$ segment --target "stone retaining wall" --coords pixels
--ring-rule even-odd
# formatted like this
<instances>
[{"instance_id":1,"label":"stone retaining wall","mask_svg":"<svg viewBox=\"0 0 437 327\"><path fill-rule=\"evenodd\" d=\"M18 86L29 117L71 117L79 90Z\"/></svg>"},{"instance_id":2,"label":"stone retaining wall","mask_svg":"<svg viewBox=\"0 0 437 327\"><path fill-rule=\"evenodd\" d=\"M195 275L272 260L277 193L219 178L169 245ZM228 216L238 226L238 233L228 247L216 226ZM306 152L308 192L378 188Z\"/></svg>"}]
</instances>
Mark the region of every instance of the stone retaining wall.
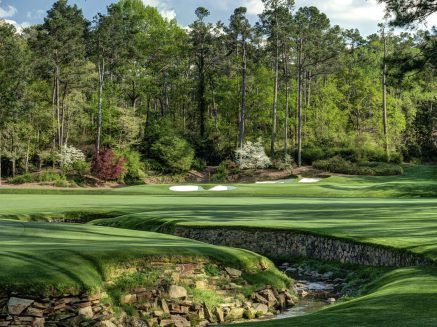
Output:
<instances>
[{"instance_id":1,"label":"stone retaining wall","mask_svg":"<svg viewBox=\"0 0 437 327\"><path fill-rule=\"evenodd\" d=\"M177 226L174 232L175 235L217 245L229 246L246 249L263 255L272 258L297 257L309 257L323 260L372 266L386 266L403 267L427 264L428 260L417 254L406 251L360 243L301 232L285 230L250 228L220 227L195 227Z\"/></svg>"}]
</instances>

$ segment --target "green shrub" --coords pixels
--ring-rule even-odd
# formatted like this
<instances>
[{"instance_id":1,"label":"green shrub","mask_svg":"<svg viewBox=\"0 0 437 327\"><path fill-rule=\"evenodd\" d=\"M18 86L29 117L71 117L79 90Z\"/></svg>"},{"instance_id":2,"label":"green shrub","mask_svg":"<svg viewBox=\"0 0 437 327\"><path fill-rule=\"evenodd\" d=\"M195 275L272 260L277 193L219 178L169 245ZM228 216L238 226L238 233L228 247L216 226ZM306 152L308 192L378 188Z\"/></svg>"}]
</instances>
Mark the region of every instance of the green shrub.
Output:
<instances>
[{"instance_id":1,"label":"green shrub","mask_svg":"<svg viewBox=\"0 0 437 327\"><path fill-rule=\"evenodd\" d=\"M71 168L71 173L75 174L82 177L90 173L90 171L91 167L89 163L85 161L76 161L72 163Z\"/></svg>"},{"instance_id":2,"label":"green shrub","mask_svg":"<svg viewBox=\"0 0 437 327\"><path fill-rule=\"evenodd\" d=\"M194 156L194 152L193 148L189 145L187 141L181 138L174 136L165 136L160 139L151 147L152 154L163 166L166 171L171 172L181 172L188 171L191 167L193 160Z\"/></svg>"},{"instance_id":3,"label":"green shrub","mask_svg":"<svg viewBox=\"0 0 437 327\"><path fill-rule=\"evenodd\" d=\"M41 173L37 175L36 180L37 181L41 183L54 182L62 180L66 180L66 176L62 174L55 172L51 171L47 171L45 172L41 172Z\"/></svg>"},{"instance_id":4,"label":"green shrub","mask_svg":"<svg viewBox=\"0 0 437 327\"><path fill-rule=\"evenodd\" d=\"M303 147L302 154L302 162L306 164L311 164L315 161L320 160L325 158L325 153L323 149L319 147L313 146L309 146L307 147ZM297 150L295 150L294 157L297 158L298 154Z\"/></svg>"},{"instance_id":5,"label":"green shrub","mask_svg":"<svg viewBox=\"0 0 437 327\"><path fill-rule=\"evenodd\" d=\"M340 156L336 156L326 160L320 160L313 163L314 168L323 170L335 173L340 173L354 175L363 175L380 176L401 175L403 174L403 170L401 166L395 164L376 162L368 162L356 163L345 159Z\"/></svg>"},{"instance_id":6,"label":"green shrub","mask_svg":"<svg viewBox=\"0 0 437 327\"><path fill-rule=\"evenodd\" d=\"M59 187L64 187L64 188L72 186L68 181L64 180L59 180L55 182L54 185L54 186Z\"/></svg>"},{"instance_id":7,"label":"green shrub","mask_svg":"<svg viewBox=\"0 0 437 327\"><path fill-rule=\"evenodd\" d=\"M223 161L218 167L216 171L211 177L211 182L228 182L229 180L229 176L228 163L227 161Z\"/></svg>"},{"instance_id":8,"label":"green shrub","mask_svg":"<svg viewBox=\"0 0 437 327\"><path fill-rule=\"evenodd\" d=\"M19 185L17 184L32 183L34 180L34 178L32 174L28 173L22 175L18 175L12 178L8 181L10 184Z\"/></svg>"},{"instance_id":9,"label":"green shrub","mask_svg":"<svg viewBox=\"0 0 437 327\"><path fill-rule=\"evenodd\" d=\"M141 160L141 155L139 152L130 150L119 151L119 155L125 158L126 162L125 163L125 169L122 175L122 179L124 183L129 184L137 184L144 183L144 178L145 180L146 175L144 171L144 165Z\"/></svg>"},{"instance_id":10,"label":"green shrub","mask_svg":"<svg viewBox=\"0 0 437 327\"><path fill-rule=\"evenodd\" d=\"M207 165L206 161L204 159L198 158L193 159L192 168L198 171L204 171Z\"/></svg>"}]
</instances>

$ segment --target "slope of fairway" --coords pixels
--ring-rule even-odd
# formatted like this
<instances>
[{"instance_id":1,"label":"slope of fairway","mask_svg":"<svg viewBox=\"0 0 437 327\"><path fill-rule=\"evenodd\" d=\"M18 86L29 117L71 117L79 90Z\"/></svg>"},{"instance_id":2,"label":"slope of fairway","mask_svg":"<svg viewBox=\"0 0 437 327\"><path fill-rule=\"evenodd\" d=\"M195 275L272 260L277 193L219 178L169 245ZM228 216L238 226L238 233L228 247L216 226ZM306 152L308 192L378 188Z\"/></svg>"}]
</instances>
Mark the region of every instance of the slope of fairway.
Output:
<instances>
[{"instance_id":1,"label":"slope of fairway","mask_svg":"<svg viewBox=\"0 0 437 327\"><path fill-rule=\"evenodd\" d=\"M28 223L6 220L0 220L0 289L10 289L14 291L23 291L27 293L76 292L97 288L105 281L112 268L133 266L139 260L146 262L153 260L175 260L191 262L195 261L199 258L212 259L220 263L248 270L256 269L261 260L267 263L264 258L248 251L214 246L169 235L93 226L65 224Z\"/></svg>"},{"instance_id":2,"label":"slope of fairway","mask_svg":"<svg viewBox=\"0 0 437 327\"><path fill-rule=\"evenodd\" d=\"M0 197L0 217L27 220L42 220L56 218L81 218L89 220L104 217L85 226L69 225L24 224L32 227L32 233L20 226L21 222L3 221L0 234L0 280L17 283L36 272L41 278L42 284L60 280L67 285L98 285L104 277L101 266L120 263L123 259L169 253L184 255L209 255L233 261L235 265L249 265L252 260L247 252L215 247L165 235L127 230L132 229L150 231L169 230L176 224L199 226L224 226L293 229L403 249L423 254L437 262L437 167L421 166L413 169L404 177L333 177L316 184L254 185L239 185L237 190L222 193L200 192L181 194L169 191L167 186L138 186L107 191L72 191L48 194L38 190L6 190ZM369 290L369 294L304 317L261 323L270 326L437 326L437 271L435 267L414 267L394 270L375 282ZM120 229L92 226L92 224L124 228ZM19 237L22 230L26 233L24 238ZM47 272L48 266L53 273Z\"/></svg>"}]
</instances>

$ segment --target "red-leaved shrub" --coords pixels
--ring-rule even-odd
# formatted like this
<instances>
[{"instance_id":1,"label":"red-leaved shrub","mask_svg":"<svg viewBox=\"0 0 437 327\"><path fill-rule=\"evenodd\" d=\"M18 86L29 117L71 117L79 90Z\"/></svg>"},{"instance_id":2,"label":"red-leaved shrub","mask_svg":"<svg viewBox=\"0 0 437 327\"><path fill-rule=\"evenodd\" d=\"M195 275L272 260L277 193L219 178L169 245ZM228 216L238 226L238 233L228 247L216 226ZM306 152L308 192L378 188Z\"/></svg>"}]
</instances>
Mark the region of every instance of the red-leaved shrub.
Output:
<instances>
[{"instance_id":1,"label":"red-leaved shrub","mask_svg":"<svg viewBox=\"0 0 437 327\"><path fill-rule=\"evenodd\" d=\"M124 171L126 162L124 158L116 155L111 149L106 149L101 151L98 157L94 160L93 169L92 168L93 175L97 177L102 180L109 181L118 180Z\"/></svg>"}]
</instances>

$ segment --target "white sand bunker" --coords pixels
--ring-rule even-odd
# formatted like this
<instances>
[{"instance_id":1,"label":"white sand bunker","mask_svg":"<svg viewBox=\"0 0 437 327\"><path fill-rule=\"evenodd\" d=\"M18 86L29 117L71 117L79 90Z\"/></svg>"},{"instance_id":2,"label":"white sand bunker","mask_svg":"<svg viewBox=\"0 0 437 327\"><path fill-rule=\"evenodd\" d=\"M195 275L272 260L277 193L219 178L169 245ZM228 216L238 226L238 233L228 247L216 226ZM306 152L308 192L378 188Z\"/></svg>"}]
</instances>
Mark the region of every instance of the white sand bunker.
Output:
<instances>
[{"instance_id":1,"label":"white sand bunker","mask_svg":"<svg viewBox=\"0 0 437 327\"><path fill-rule=\"evenodd\" d=\"M291 178L293 179L283 179L279 180L265 181L257 181L256 184L285 184L292 183L295 179Z\"/></svg>"},{"instance_id":2,"label":"white sand bunker","mask_svg":"<svg viewBox=\"0 0 437 327\"><path fill-rule=\"evenodd\" d=\"M215 186L212 188L208 190L211 191L225 191L234 190L237 188L233 186L229 186L217 185L219 186Z\"/></svg>"},{"instance_id":3,"label":"white sand bunker","mask_svg":"<svg viewBox=\"0 0 437 327\"><path fill-rule=\"evenodd\" d=\"M180 192L189 192L204 191L203 187L199 186L190 185L187 185L183 186L172 186L169 188L171 191Z\"/></svg>"},{"instance_id":4,"label":"white sand bunker","mask_svg":"<svg viewBox=\"0 0 437 327\"><path fill-rule=\"evenodd\" d=\"M313 178L303 178L298 182L301 183L315 183L320 182L321 179Z\"/></svg>"}]
</instances>

